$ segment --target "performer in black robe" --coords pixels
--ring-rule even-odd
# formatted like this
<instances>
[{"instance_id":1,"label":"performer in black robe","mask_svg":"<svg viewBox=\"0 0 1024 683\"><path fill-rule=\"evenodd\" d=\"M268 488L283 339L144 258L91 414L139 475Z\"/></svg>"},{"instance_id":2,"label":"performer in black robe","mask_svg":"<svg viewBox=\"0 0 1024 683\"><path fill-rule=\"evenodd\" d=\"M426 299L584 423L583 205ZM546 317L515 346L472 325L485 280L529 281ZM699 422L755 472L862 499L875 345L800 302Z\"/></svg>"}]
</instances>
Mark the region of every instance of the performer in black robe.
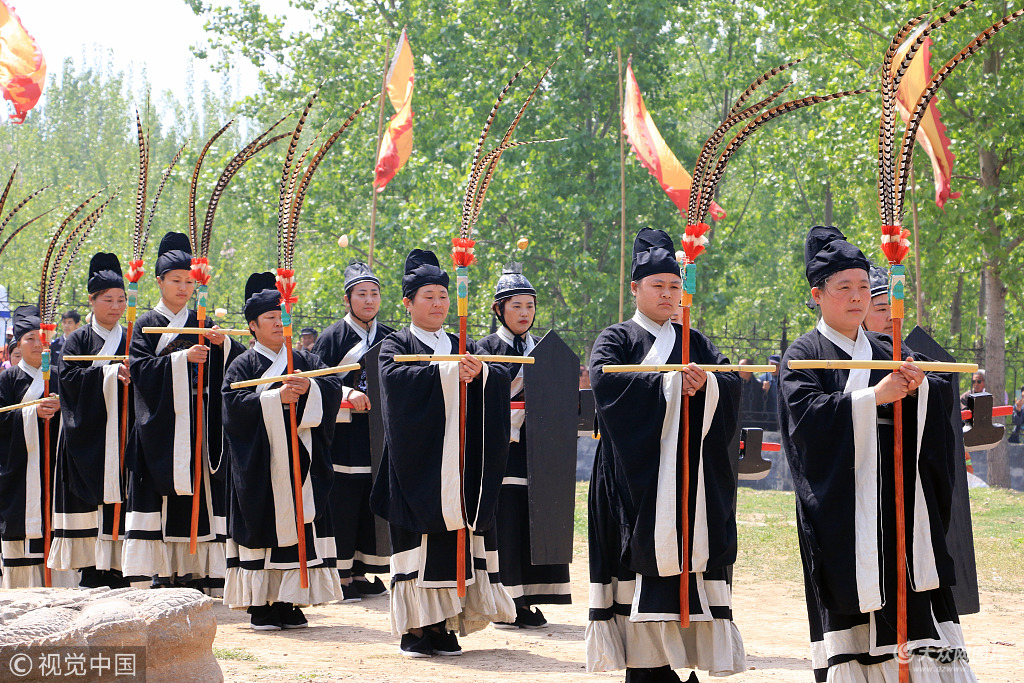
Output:
<instances>
[{"instance_id":1,"label":"performer in black robe","mask_svg":"<svg viewBox=\"0 0 1024 683\"><path fill-rule=\"evenodd\" d=\"M44 487L45 475L44 430L49 424L51 478L57 458L60 419L59 382L56 372L51 372L50 393L54 397L41 403L0 414L0 552L3 566L2 588L24 588L44 585ZM40 333L41 321L37 306L19 306L12 316L13 338L8 348L9 352L16 347L21 351L22 360L0 373L0 408L42 398L45 383L41 366L43 347ZM52 586L73 587L78 585L78 573L51 571Z\"/></svg>"},{"instance_id":2,"label":"performer in black robe","mask_svg":"<svg viewBox=\"0 0 1024 683\"><path fill-rule=\"evenodd\" d=\"M135 420L126 459L130 474L125 539L122 556L122 572L127 576L152 576L200 587L221 585L225 569L226 491L222 476L218 477L222 451L221 412L221 386L227 364L245 350L241 345L218 334L208 317L205 322L212 332L204 337L212 346L199 345L198 335L144 334L144 327L197 327L197 314L187 306L196 286L190 273L191 257L187 235L168 232L161 241L155 271L162 298L154 309L137 317L129 352L135 411ZM192 504L195 428L196 362L205 361L203 399L205 443L200 482L200 504L196 555L189 552Z\"/></svg>"},{"instance_id":3,"label":"performer in black robe","mask_svg":"<svg viewBox=\"0 0 1024 683\"><path fill-rule=\"evenodd\" d=\"M125 363L116 361L67 361L66 357L88 355L125 355L127 333L118 322L126 309L127 301L121 267L115 254L100 252L91 259L87 286L92 312L91 322L71 333L64 342L60 374L63 432L56 469L54 499L54 531L48 561L51 569L82 570L82 587L123 587L129 585L120 573L125 509L120 510L118 541L113 540L115 504L123 501L123 487L121 473L121 417L124 392L129 391L129 373Z\"/></svg>"},{"instance_id":4,"label":"performer in black robe","mask_svg":"<svg viewBox=\"0 0 1024 683\"><path fill-rule=\"evenodd\" d=\"M499 497L497 513L497 542L502 583L516 603L516 620L510 624L520 628L539 628L548 623L541 611L531 607L542 604L571 604L571 590L568 564L546 565L532 565L529 511L525 410L511 410L511 429L508 462ZM492 310L502 325L497 332L478 341L477 345L482 353L498 355L529 355L538 340L528 332L534 322L536 311L536 290L522 274L520 264L510 264L498 280ZM524 401L523 365L508 364L507 368L512 379L510 391L512 401Z\"/></svg>"},{"instance_id":5,"label":"performer in black robe","mask_svg":"<svg viewBox=\"0 0 1024 683\"><path fill-rule=\"evenodd\" d=\"M371 471L369 417L365 412L354 413L348 408L338 411L331 451L335 475L331 490L331 509L338 552L338 571L342 584L344 602L357 602L364 596L370 597L387 593L387 589L378 576L371 584L365 574L387 574L389 562L387 549L377 548L374 516L370 510ZM395 330L376 321L380 305L380 282L366 264L355 262L345 268L344 291L348 312L344 319L327 327L315 342L312 351L329 367L359 362L368 350ZM366 372L361 370L337 375L343 380L342 399L352 403L355 410L364 411L372 409L366 396Z\"/></svg>"},{"instance_id":6,"label":"performer in black robe","mask_svg":"<svg viewBox=\"0 0 1024 683\"><path fill-rule=\"evenodd\" d=\"M269 272L251 275L246 285L244 313L257 342L229 365L223 384L224 466L228 473L230 502L224 603L232 608L248 608L254 630L293 629L308 625L298 605L315 605L338 599L342 593L336 568L336 551L328 499L334 474L330 457L330 444L341 395L341 381L335 374L311 378L293 377L284 382L232 389L230 383L285 374L289 350L281 321L280 294L275 287L275 276ZM305 542L308 571L308 588L301 588L288 410L297 409ZM300 372L327 367L312 352L293 350L293 369Z\"/></svg>"},{"instance_id":7,"label":"performer in black robe","mask_svg":"<svg viewBox=\"0 0 1024 683\"><path fill-rule=\"evenodd\" d=\"M603 373L601 367L608 364L677 364L682 362L682 328L670 321L682 294L679 266L674 257L671 239L663 232L643 228L634 241L631 284L638 310L631 320L608 327L598 337L591 354L591 376L601 437L595 458L589 495L590 589L590 620L586 631L588 671L626 669L626 681L679 681L674 668L700 668L718 677L746 670L742 638L732 619L730 567L736 559L735 482L728 445L735 428L739 406L739 379L737 373L705 373L693 364L728 364L727 360L699 330L690 329L690 367L680 372ZM689 395L689 513L690 539L689 594L690 626L680 627L681 523L681 411L683 391Z\"/></svg>"},{"instance_id":8,"label":"performer in black robe","mask_svg":"<svg viewBox=\"0 0 1024 683\"><path fill-rule=\"evenodd\" d=\"M450 354L458 351L458 338L441 329L448 311L448 277L432 252L415 249L406 258L402 300L412 316L412 324L383 340L379 369L386 440L385 454L370 497L373 512L389 521L392 545L391 568L391 622L394 635L402 634L401 652L409 657L462 654L454 629L465 635L484 628L492 621L514 621L514 603L500 582L494 525L495 510L508 454L509 432L509 378L504 366L488 366L469 355L456 362L395 362L395 354ZM459 381L467 381L465 467L462 479L465 507L460 509L459 439ZM457 596L457 529L466 528L466 596ZM469 340L466 351L476 354L478 346Z\"/></svg>"},{"instance_id":9,"label":"performer in black robe","mask_svg":"<svg viewBox=\"0 0 1024 683\"><path fill-rule=\"evenodd\" d=\"M797 339L786 352L781 371L780 427L796 490L797 519L811 638L812 663L816 681L883 683L897 680L897 617L896 532L892 402L902 399L908 581L907 607L911 681L974 682L950 586L954 579L954 565L945 544L954 477L954 441L949 417L956 395L947 378L934 372L927 375L908 362L898 372L862 370L790 370L790 360L821 359L892 360L891 338L861 328L870 300L867 259L834 228L813 227L809 234L806 247L806 275L823 316L815 329Z\"/></svg>"}]
</instances>

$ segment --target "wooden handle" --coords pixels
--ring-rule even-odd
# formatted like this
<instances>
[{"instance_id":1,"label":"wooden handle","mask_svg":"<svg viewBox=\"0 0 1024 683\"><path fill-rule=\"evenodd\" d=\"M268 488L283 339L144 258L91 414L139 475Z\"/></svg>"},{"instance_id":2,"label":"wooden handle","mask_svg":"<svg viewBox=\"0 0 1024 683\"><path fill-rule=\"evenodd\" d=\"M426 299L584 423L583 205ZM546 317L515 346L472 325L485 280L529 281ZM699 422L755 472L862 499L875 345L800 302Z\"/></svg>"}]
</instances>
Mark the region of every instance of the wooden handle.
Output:
<instances>
[{"instance_id":1,"label":"wooden handle","mask_svg":"<svg viewBox=\"0 0 1024 683\"><path fill-rule=\"evenodd\" d=\"M683 364L649 365L638 364L626 365L610 365L601 366L601 370L606 373L639 372L662 372L679 371L688 366ZM741 371L774 373L778 370L776 365L732 365L698 364L698 368L707 372L734 372Z\"/></svg>"},{"instance_id":2,"label":"wooden handle","mask_svg":"<svg viewBox=\"0 0 1024 683\"><path fill-rule=\"evenodd\" d=\"M897 370L902 366L903 362L876 360L791 360L787 363L790 369L858 369L881 370ZM935 372L951 372L955 373L964 372L975 372L979 369L977 363L923 362L913 361L914 365L921 370Z\"/></svg>"},{"instance_id":3,"label":"wooden handle","mask_svg":"<svg viewBox=\"0 0 1024 683\"><path fill-rule=\"evenodd\" d=\"M143 327L142 330L145 334L191 334L199 335L216 334L240 336L252 335L249 330L231 329L220 329L193 327Z\"/></svg>"},{"instance_id":4,"label":"wooden handle","mask_svg":"<svg viewBox=\"0 0 1024 683\"><path fill-rule=\"evenodd\" d=\"M293 373L290 375L282 375L235 382L230 385L231 389L236 389L284 381L283 380L288 377L315 377L357 370L361 367L359 363L353 363L340 366Z\"/></svg>"},{"instance_id":5,"label":"wooden handle","mask_svg":"<svg viewBox=\"0 0 1024 683\"><path fill-rule=\"evenodd\" d=\"M39 404L48 398L60 398L55 394L49 396L21 403L0 408L0 413L11 412L26 407L28 407Z\"/></svg>"},{"instance_id":6,"label":"wooden handle","mask_svg":"<svg viewBox=\"0 0 1024 683\"><path fill-rule=\"evenodd\" d=\"M127 359L127 355L68 355L66 356L61 356L61 360L66 361L84 362L101 361L123 361Z\"/></svg>"},{"instance_id":7,"label":"wooden handle","mask_svg":"<svg viewBox=\"0 0 1024 683\"><path fill-rule=\"evenodd\" d=\"M394 356L395 362L446 361L460 361L464 356L455 354L442 355L424 354L399 354ZM474 355L474 358L486 362L512 363L527 364L535 364L535 358L528 356L502 355Z\"/></svg>"}]
</instances>

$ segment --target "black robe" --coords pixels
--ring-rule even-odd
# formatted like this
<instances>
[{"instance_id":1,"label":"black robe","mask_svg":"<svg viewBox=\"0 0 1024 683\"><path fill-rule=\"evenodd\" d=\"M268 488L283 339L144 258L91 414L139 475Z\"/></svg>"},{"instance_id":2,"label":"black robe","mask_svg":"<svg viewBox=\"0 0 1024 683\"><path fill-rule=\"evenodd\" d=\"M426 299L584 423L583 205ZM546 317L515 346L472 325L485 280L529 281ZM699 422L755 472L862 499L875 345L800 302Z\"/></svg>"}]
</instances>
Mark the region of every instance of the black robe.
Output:
<instances>
[{"instance_id":1,"label":"black robe","mask_svg":"<svg viewBox=\"0 0 1024 683\"><path fill-rule=\"evenodd\" d=\"M519 609L541 604L571 604L571 590L568 564L532 565L528 491L528 473L526 435L528 426L525 422L520 426L518 439L509 443L509 455L497 510L497 540L501 579ZM480 353L498 355L518 355L513 347L495 333L476 342ZM505 364L513 381L523 367L518 364ZM523 402L525 391L521 390L510 400ZM534 344L540 340L531 334Z\"/></svg>"},{"instance_id":2,"label":"black robe","mask_svg":"<svg viewBox=\"0 0 1024 683\"><path fill-rule=\"evenodd\" d=\"M374 519L369 506L371 474L369 416L365 414L350 414L348 422L336 422L331 446L331 454L335 476L331 491L331 509L338 553L338 567L341 578L364 575L368 573L385 573L388 569L387 548L378 548ZM362 339L346 320L342 319L327 327L318 338L312 350L328 366L341 365L349 353ZM347 372L342 379L345 396L351 388L366 393L366 370L361 368L358 372ZM373 339L368 339L367 347L372 347L395 330L378 322ZM361 362L360 356L347 362ZM379 411L379 405L370 408Z\"/></svg>"},{"instance_id":3,"label":"black robe","mask_svg":"<svg viewBox=\"0 0 1024 683\"><path fill-rule=\"evenodd\" d=\"M47 422L37 418L39 456L38 469L32 473L38 484L30 485L23 409L0 413L0 540L3 544L3 587L11 588L41 585L44 548L43 531L45 466L44 435ZM32 384L32 378L16 364L0 372L0 407L22 403L24 394ZM50 475L52 479L57 460L60 419L60 413L48 421L50 432ZM38 505L39 519L38 532L26 528L26 512L28 503ZM56 372L51 368L50 394L60 394L59 379Z\"/></svg>"},{"instance_id":4,"label":"black robe","mask_svg":"<svg viewBox=\"0 0 1024 683\"><path fill-rule=\"evenodd\" d=\"M896 641L896 532L892 405L875 406L872 389L889 371L871 371L866 390L845 392L850 370L790 370L787 362L802 359L850 359L850 355L815 329L796 340L785 353L781 369L779 414L782 437L794 481L798 527L816 680L825 681L830 667L852 662L870 666L892 660ZM912 650L929 645L953 650L958 659L964 645L950 587L955 580L954 565L945 543L954 478L954 439L949 415L957 396L946 375L928 372L926 385L903 401L904 471L908 573L908 633ZM873 360L892 360L892 342L888 336L866 332ZM919 415L924 416L919 454L917 447ZM922 391L927 391L926 403L922 403ZM901 357L910 355L904 346Z\"/></svg>"},{"instance_id":5,"label":"black robe","mask_svg":"<svg viewBox=\"0 0 1024 683\"><path fill-rule=\"evenodd\" d=\"M91 361L63 361L60 368L63 434L55 481L55 538L67 539L69 568L98 566L102 569L119 569L121 552L106 547L100 554L97 566L96 546L93 551L93 561L86 561L86 542L95 546L98 537L105 543L112 543L115 501L109 494L104 505L105 485L116 490L118 501L123 502L124 483L118 471L106 472L107 459L106 438L108 415L104 392L104 384L106 373L114 373L116 404L117 445L110 455L120 461L121 408L125 393L129 392L128 434L132 423L131 386L126 387L116 379L116 362L94 367ZM97 355L103 349L104 341L93 329L92 325L85 325L72 333L66 340L63 349L64 356ZM122 329L122 339L113 355L124 355L127 344L126 330ZM124 505L120 511L118 546L123 538L125 517ZM86 524L89 513L95 513L94 522Z\"/></svg>"},{"instance_id":6,"label":"black robe","mask_svg":"<svg viewBox=\"0 0 1024 683\"><path fill-rule=\"evenodd\" d=\"M485 384L479 377L467 385L465 466L463 480L465 518L472 530L465 534L467 596L456 598L458 530L464 524L460 509L457 438L454 451L445 453L446 415L441 366L424 362L400 363L394 360L395 354L429 354L433 351L415 337L408 327L384 339L378 361L386 446L371 495L371 510L389 522L392 546L391 567L391 596L392 631L397 634L444 621L446 628L468 633L485 628L490 622L515 620L514 603L500 582L494 526L498 495L505 471L509 444L509 376L503 365L490 364ZM448 334L453 351L458 349L458 338ZM472 354L479 350L470 339L466 349ZM457 404L457 373L453 385ZM457 416L452 434L457 434Z\"/></svg>"},{"instance_id":7,"label":"black robe","mask_svg":"<svg viewBox=\"0 0 1024 683\"><path fill-rule=\"evenodd\" d=\"M169 319L154 310L139 315L135 325L129 353L135 412L135 419L126 458L129 471L128 512L124 563L129 574L198 574L204 577L219 574L223 566L202 566L202 558L183 556L174 550L169 566L151 561L149 551L134 555L133 541L159 541L188 544L190 535L192 496L178 491L191 489L194 465L197 365L186 362L189 397L189 460L187 472L179 471L179 489L175 481L174 443L175 425L172 353L185 350L198 343L198 335L178 335L158 356L155 352L161 335L143 333L143 327L166 327ZM211 480L209 494L206 489L207 473L200 477L200 509L197 538L199 542L223 543L226 537L226 489L220 469L222 450L221 407L221 386L226 365L245 350L239 343L229 337L221 346L205 341L210 350L204 369L203 404L206 459L203 464ZM195 312L190 310L183 326L196 327L198 323ZM185 559L191 566L182 568L176 558ZM207 317L205 325L212 328L212 321Z\"/></svg>"},{"instance_id":8,"label":"black robe","mask_svg":"<svg viewBox=\"0 0 1024 683\"><path fill-rule=\"evenodd\" d=\"M682 474L680 470L682 425L680 421L674 446L661 446L668 406L664 385L669 380L665 372L603 373L601 367L608 364L641 364L657 339L633 319L604 329L593 346L590 371L600 435L589 492L591 608L588 630L588 671L661 666L703 668L719 676L746 669L741 638L731 616L731 568L737 553L735 510L736 483L728 447L738 419L740 382L737 373L708 373L708 384L689 399L689 597L690 629L705 629L715 646L695 651L679 627L682 524L681 515ZM698 330L690 329L690 361L701 364L728 364L728 359ZM673 323L675 338L670 355L659 362L678 365L682 358L682 329ZM716 406L701 447L707 401ZM607 645L608 641L619 643L620 651Z\"/></svg>"}]
</instances>

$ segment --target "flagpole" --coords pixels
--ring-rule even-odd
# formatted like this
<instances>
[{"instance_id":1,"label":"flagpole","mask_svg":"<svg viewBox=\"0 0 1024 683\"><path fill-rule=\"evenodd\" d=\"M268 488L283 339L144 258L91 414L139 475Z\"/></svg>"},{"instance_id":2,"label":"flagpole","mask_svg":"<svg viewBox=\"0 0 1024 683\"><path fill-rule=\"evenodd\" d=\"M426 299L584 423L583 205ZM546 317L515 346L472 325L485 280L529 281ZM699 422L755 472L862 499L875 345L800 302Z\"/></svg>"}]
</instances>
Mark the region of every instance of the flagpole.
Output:
<instances>
[{"instance_id":1,"label":"flagpole","mask_svg":"<svg viewBox=\"0 0 1024 683\"><path fill-rule=\"evenodd\" d=\"M623 90L621 52L621 47L617 47L618 77L618 106L620 161L620 184L621 188L620 211L620 267L618 309L618 319L621 323L624 318L624 288L625 266L625 241L626 207L624 133L622 124L623 98Z\"/></svg>"},{"instance_id":2,"label":"flagpole","mask_svg":"<svg viewBox=\"0 0 1024 683\"><path fill-rule=\"evenodd\" d=\"M378 123L376 150L374 158L374 182L376 179L376 167L379 157L382 139L384 113L385 107L390 47L390 38L387 38L386 43L382 73L382 82ZM371 208L370 240L368 254L368 265L372 270L374 263L374 250L378 195L375 182L371 184L372 199Z\"/></svg>"}]
</instances>

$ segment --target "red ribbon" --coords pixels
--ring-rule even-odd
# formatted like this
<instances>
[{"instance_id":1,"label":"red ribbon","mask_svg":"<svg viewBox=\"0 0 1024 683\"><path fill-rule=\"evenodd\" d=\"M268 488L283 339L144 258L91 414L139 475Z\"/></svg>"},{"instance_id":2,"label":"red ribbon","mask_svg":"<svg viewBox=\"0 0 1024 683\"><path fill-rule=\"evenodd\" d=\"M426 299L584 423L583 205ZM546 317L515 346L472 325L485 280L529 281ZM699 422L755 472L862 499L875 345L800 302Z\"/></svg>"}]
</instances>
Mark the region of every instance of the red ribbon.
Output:
<instances>
[{"instance_id":1,"label":"red ribbon","mask_svg":"<svg viewBox=\"0 0 1024 683\"><path fill-rule=\"evenodd\" d=\"M897 225L882 225L882 232L883 237L881 246L882 250L890 264L900 264L908 254L910 246L909 241L910 232Z\"/></svg>"},{"instance_id":2,"label":"red ribbon","mask_svg":"<svg viewBox=\"0 0 1024 683\"><path fill-rule=\"evenodd\" d=\"M297 284L294 278L295 273L295 269L289 269L277 268L277 280L275 285L281 295L281 302L285 307L286 311L290 313L292 305L298 303L298 297L294 295Z\"/></svg>"},{"instance_id":3,"label":"red ribbon","mask_svg":"<svg viewBox=\"0 0 1024 683\"><path fill-rule=\"evenodd\" d=\"M144 262L143 258L138 260L129 261L129 268L126 278L127 276L128 281L134 283L139 281L143 277L144 273L143 266Z\"/></svg>"},{"instance_id":4,"label":"red ribbon","mask_svg":"<svg viewBox=\"0 0 1024 683\"><path fill-rule=\"evenodd\" d=\"M705 240L702 239L705 233L710 229L710 225L705 223L687 224L682 242L686 263L694 263L697 256L705 251Z\"/></svg>"},{"instance_id":5,"label":"red ribbon","mask_svg":"<svg viewBox=\"0 0 1024 683\"><path fill-rule=\"evenodd\" d=\"M467 267L475 262L474 250L475 240L467 238L452 238L453 249L452 254L454 264L457 267Z\"/></svg>"},{"instance_id":6,"label":"red ribbon","mask_svg":"<svg viewBox=\"0 0 1024 683\"><path fill-rule=\"evenodd\" d=\"M207 285L212 275L212 270L209 265L208 257L194 257L191 262L191 268L190 273L197 282L202 285Z\"/></svg>"}]
</instances>

